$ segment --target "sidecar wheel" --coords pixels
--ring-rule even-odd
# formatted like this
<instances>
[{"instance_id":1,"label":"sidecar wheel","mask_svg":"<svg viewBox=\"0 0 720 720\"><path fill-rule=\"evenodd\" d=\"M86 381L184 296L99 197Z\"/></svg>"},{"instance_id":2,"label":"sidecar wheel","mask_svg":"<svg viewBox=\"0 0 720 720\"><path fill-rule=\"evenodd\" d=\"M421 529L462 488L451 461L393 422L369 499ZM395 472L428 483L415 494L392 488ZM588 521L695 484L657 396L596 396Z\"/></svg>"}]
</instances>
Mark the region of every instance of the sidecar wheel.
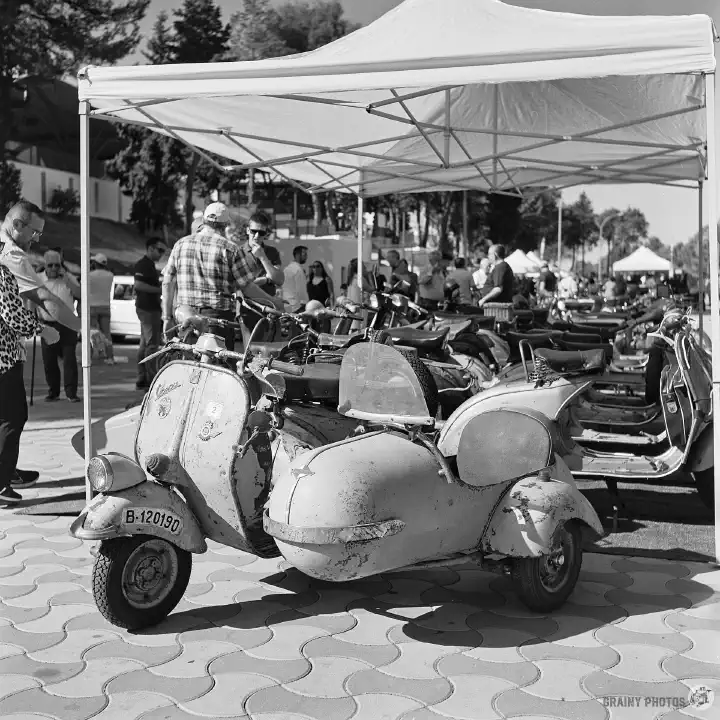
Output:
<instances>
[{"instance_id":1,"label":"sidecar wheel","mask_svg":"<svg viewBox=\"0 0 720 720\"><path fill-rule=\"evenodd\" d=\"M704 505L714 511L714 466L703 470L692 473L693 479L699 496Z\"/></svg>"},{"instance_id":2,"label":"sidecar wheel","mask_svg":"<svg viewBox=\"0 0 720 720\"><path fill-rule=\"evenodd\" d=\"M93 569L92 580L93 596L99 611L111 624L126 629L135 630L157 624L173 610L183 596L189 581L192 564L192 554L163 539L147 535L139 535L126 538L115 538L101 543Z\"/></svg>"},{"instance_id":3,"label":"sidecar wheel","mask_svg":"<svg viewBox=\"0 0 720 720\"><path fill-rule=\"evenodd\" d=\"M564 604L574 589L580 573L582 562L582 546L580 529L574 524L568 523L557 528L549 553L540 557L515 559L512 568L512 578L516 593L525 605L531 610L542 613L554 611Z\"/></svg>"}]
</instances>

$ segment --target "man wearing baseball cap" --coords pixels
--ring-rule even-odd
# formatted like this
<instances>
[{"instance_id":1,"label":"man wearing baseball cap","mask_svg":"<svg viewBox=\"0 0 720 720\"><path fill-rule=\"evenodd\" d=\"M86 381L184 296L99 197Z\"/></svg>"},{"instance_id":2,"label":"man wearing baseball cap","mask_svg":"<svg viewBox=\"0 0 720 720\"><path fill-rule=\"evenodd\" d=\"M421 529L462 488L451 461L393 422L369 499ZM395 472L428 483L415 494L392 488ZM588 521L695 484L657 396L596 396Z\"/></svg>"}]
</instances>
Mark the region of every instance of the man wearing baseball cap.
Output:
<instances>
[{"instance_id":1,"label":"man wearing baseball cap","mask_svg":"<svg viewBox=\"0 0 720 720\"><path fill-rule=\"evenodd\" d=\"M166 334L177 324L172 310L175 305L187 307L194 313L208 317L235 321L233 294L239 290L250 298L273 303L278 309L282 309L278 302L253 283L257 270L256 262L250 254L241 252L240 248L226 236L231 220L229 209L223 203L213 202L204 210L203 225L195 234L180 239L173 247L163 275L163 329ZM224 332L227 349L234 349L234 331L230 329Z\"/></svg>"},{"instance_id":2,"label":"man wearing baseball cap","mask_svg":"<svg viewBox=\"0 0 720 720\"><path fill-rule=\"evenodd\" d=\"M114 350L112 344L110 328L111 312L111 302L112 286L114 275L108 268L108 259L104 254L98 253L90 257L89 290L89 309L91 326L100 330L107 340L107 356L104 362L109 365L114 365Z\"/></svg>"}]
</instances>

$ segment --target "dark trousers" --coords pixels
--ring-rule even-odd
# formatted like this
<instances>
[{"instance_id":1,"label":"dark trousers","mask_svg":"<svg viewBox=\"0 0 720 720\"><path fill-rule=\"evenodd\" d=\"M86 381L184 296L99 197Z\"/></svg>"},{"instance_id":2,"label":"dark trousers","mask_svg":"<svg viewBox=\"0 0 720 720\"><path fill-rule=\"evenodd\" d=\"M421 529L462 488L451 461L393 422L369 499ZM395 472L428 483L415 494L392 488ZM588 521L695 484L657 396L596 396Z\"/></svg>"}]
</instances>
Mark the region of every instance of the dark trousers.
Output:
<instances>
[{"instance_id":1,"label":"dark trousers","mask_svg":"<svg viewBox=\"0 0 720 720\"><path fill-rule=\"evenodd\" d=\"M162 342L162 310L151 311L135 308L140 323L141 331L137 357L138 366L137 373L137 384L150 384L156 372L153 362L140 364L142 360L160 349Z\"/></svg>"},{"instance_id":2,"label":"dark trousers","mask_svg":"<svg viewBox=\"0 0 720 720\"><path fill-rule=\"evenodd\" d=\"M28 418L28 409L24 383L23 368L23 363L17 363L10 369L0 373L0 488L7 488L16 471L19 451L21 433Z\"/></svg>"},{"instance_id":3,"label":"dark trousers","mask_svg":"<svg viewBox=\"0 0 720 720\"><path fill-rule=\"evenodd\" d=\"M41 349L45 375L50 395L60 396L61 376L59 365L62 360L65 392L68 397L73 397L77 395L78 387L78 368L76 354L76 348L78 337L76 332L56 322L49 322L48 325L53 327L61 334L58 343L51 344L41 341Z\"/></svg>"},{"instance_id":4,"label":"dark trousers","mask_svg":"<svg viewBox=\"0 0 720 720\"><path fill-rule=\"evenodd\" d=\"M231 310L218 310L206 307L194 307L193 309L197 314L205 317L221 319L235 322L235 313ZM213 328L212 332L224 338L227 350L234 350L235 342L235 330L232 328Z\"/></svg>"}]
</instances>

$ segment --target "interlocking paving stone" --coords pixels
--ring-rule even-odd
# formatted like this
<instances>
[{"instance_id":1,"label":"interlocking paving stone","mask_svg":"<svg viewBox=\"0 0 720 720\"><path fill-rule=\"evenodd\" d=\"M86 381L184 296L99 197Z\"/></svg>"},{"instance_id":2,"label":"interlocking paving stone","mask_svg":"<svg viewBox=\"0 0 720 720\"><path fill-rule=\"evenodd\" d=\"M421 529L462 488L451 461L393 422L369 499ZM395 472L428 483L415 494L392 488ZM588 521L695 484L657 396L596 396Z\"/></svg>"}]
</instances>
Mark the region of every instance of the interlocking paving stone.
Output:
<instances>
[{"instance_id":1,"label":"interlocking paving stone","mask_svg":"<svg viewBox=\"0 0 720 720\"><path fill-rule=\"evenodd\" d=\"M0 601L0 624L5 623L10 623L23 626L32 621L42 618L50 612L50 607L38 608L19 608L6 605ZM57 626L53 629L57 630Z\"/></svg>"},{"instance_id":2,"label":"interlocking paving stone","mask_svg":"<svg viewBox=\"0 0 720 720\"><path fill-rule=\"evenodd\" d=\"M428 643L451 647L460 650L472 649L483 644L483 635L478 631L469 629L453 631L443 631L433 630L409 624L394 626L388 631L387 636L389 641L396 644L411 643Z\"/></svg>"},{"instance_id":3,"label":"interlocking paving stone","mask_svg":"<svg viewBox=\"0 0 720 720\"><path fill-rule=\"evenodd\" d=\"M396 694L364 694L353 697L357 706L357 711L351 720L397 720L402 717L412 718L412 711L423 707L418 701ZM279 717L273 718L261 715L255 715L253 720L283 720Z\"/></svg>"},{"instance_id":4,"label":"interlocking paving stone","mask_svg":"<svg viewBox=\"0 0 720 720\"><path fill-rule=\"evenodd\" d=\"M586 662L598 668L604 669L612 667L618 663L620 659L618 652L612 647L601 645L596 647L568 645L546 642L530 642L519 647L520 654L526 659L531 661L544 660L564 660Z\"/></svg>"},{"instance_id":5,"label":"interlocking paving stone","mask_svg":"<svg viewBox=\"0 0 720 720\"><path fill-rule=\"evenodd\" d=\"M613 646L620 656L619 663L606 670L609 674L635 681L646 682L664 682L671 678L662 669L664 661L675 654L674 651L652 645L630 644L617 644Z\"/></svg>"},{"instance_id":6,"label":"interlocking paving stone","mask_svg":"<svg viewBox=\"0 0 720 720\"><path fill-rule=\"evenodd\" d=\"M117 640L117 633L109 631L75 631L67 634L58 642L47 648L27 652L28 656L32 659L44 663L60 663L85 659L85 653L96 646L101 645L109 641ZM40 637L46 637L46 634L36 634Z\"/></svg>"},{"instance_id":7,"label":"interlocking paving stone","mask_svg":"<svg viewBox=\"0 0 720 720\"><path fill-rule=\"evenodd\" d=\"M74 661L48 664L36 661L25 655L17 655L0 660L0 677L7 675L24 675L36 678L46 684L62 682L77 675L83 671L85 666L82 661Z\"/></svg>"},{"instance_id":8,"label":"interlocking paving stone","mask_svg":"<svg viewBox=\"0 0 720 720\"><path fill-rule=\"evenodd\" d=\"M613 585L581 580L576 586L570 598L571 602L576 605L599 606L609 606L613 604L606 596L606 592L617 587Z\"/></svg>"},{"instance_id":9,"label":"interlocking paving stone","mask_svg":"<svg viewBox=\"0 0 720 720\"><path fill-rule=\"evenodd\" d=\"M83 698L87 696L100 696L103 692L105 685L111 680L122 675L144 668L143 664L137 661L119 658L105 658L88 661L81 674L74 677L46 687L47 692L59 696L71 698Z\"/></svg>"},{"instance_id":10,"label":"interlocking paving stone","mask_svg":"<svg viewBox=\"0 0 720 720\"><path fill-rule=\"evenodd\" d=\"M198 715L186 711L174 705L169 706L150 711L141 716L136 720L198 720ZM248 715L237 715L233 717L240 719L245 720Z\"/></svg>"},{"instance_id":11,"label":"interlocking paving stone","mask_svg":"<svg viewBox=\"0 0 720 720\"><path fill-rule=\"evenodd\" d=\"M634 632L625 628L621 625L607 625L596 630L594 634L597 640L607 645L614 647L618 644L643 644L652 645L680 653L684 652L693 645L686 633L674 632L666 632L666 634Z\"/></svg>"},{"instance_id":12,"label":"interlocking paving stone","mask_svg":"<svg viewBox=\"0 0 720 720\"><path fill-rule=\"evenodd\" d=\"M465 651L466 655L473 658L500 663L515 663L522 662L523 658L520 654L519 647L529 641L537 640L537 636L525 632L500 627L486 626L482 630L482 644L474 648Z\"/></svg>"},{"instance_id":13,"label":"interlocking paving stone","mask_svg":"<svg viewBox=\"0 0 720 720\"><path fill-rule=\"evenodd\" d=\"M269 627L245 629L223 626L210 626L192 629L179 633L177 637L178 642L183 645L200 637L208 642L212 640L232 644L240 648L249 649L262 645L270 640L274 634Z\"/></svg>"},{"instance_id":14,"label":"interlocking paving stone","mask_svg":"<svg viewBox=\"0 0 720 720\"><path fill-rule=\"evenodd\" d=\"M181 646L174 644L167 646L145 646L133 645L115 637L115 638L90 647L83 656L86 661L105 658L119 658L139 661L148 668L157 665L167 663L179 656L182 651ZM74 631L74 634L85 631Z\"/></svg>"},{"instance_id":15,"label":"interlocking paving stone","mask_svg":"<svg viewBox=\"0 0 720 720\"><path fill-rule=\"evenodd\" d=\"M81 703L74 698L68 698L52 695L41 689L32 688L15 694L0 700L0 717L4 718L6 714L18 712L35 713L48 716L62 720L87 720L101 711L107 704L107 697L85 695Z\"/></svg>"},{"instance_id":16,"label":"interlocking paving stone","mask_svg":"<svg viewBox=\"0 0 720 720\"><path fill-rule=\"evenodd\" d=\"M463 720L477 720L479 712L483 718L503 717L493 709L494 700L505 692L514 688L513 684L495 677L488 677L469 675L463 675L450 678L452 685L452 694L445 700L432 706L434 710L442 715Z\"/></svg>"},{"instance_id":17,"label":"interlocking paving stone","mask_svg":"<svg viewBox=\"0 0 720 720\"><path fill-rule=\"evenodd\" d=\"M233 652L237 649L233 644L214 641L197 640L184 645L181 653L168 662L154 666L149 670L154 674L175 678L188 678L203 677L208 674L207 666L215 659Z\"/></svg>"},{"instance_id":18,"label":"interlocking paving stone","mask_svg":"<svg viewBox=\"0 0 720 720\"><path fill-rule=\"evenodd\" d=\"M708 619L718 621L720 621L720 598L715 598L714 600L698 605L686 610L686 614L692 617L700 619Z\"/></svg>"},{"instance_id":19,"label":"interlocking paving stone","mask_svg":"<svg viewBox=\"0 0 720 720\"><path fill-rule=\"evenodd\" d=\"M683 655L693 660L720 665L720 626L718 630L705 630L703 631L691 630L684 631L684 635L690 639L692 643L692 647L684 651Z\"/></svg>"},{"instance_id":20,"label":"interlocking paving stone","mask_svg":"<svg viewBox=\"0 0 720 720\"><path fill-rule=\"evenodd\" d=\"M5 626L0 626L0 648L5 643L16 646L31 654L34 652L47 649L62 642L67 635L62 631L45 633L29 633L10 625Z\"/></svg>"},{"instance_id":21,"label":"interlocking paving stone","mask_svg":"<svg viewBox=\"0 0 720 720\"><path fill-rule=\"evenodd\" d=\"M307 676L312 671L312 664L308 659L302 658L294 660L280 660L260 659L251 656L244 651L237 649L236 651L213 660L209 666L209 672L212 676L240 674L258 674L272 679L278 684L287 684ZM368 664L362 663L364 669Z\"/></svg>"},{"instance_id":22,"label":"interlocking paving stone","mask_svg":"<svg viewBox=\"0 0 720 720\"><path fill-rule=\"evenodd\" d=\"M545 699L572 702L588 700L592 698L582 688L582 680L590 674L597 671L597 667L584 662L553 659L554 660L539 660L534 663L539 672L538 679L522 688L525 692Z\"/></svg>"},{"instance_id":23,"label":"interlocking paving stone","mask_svg":"<svg viewBox=\"0 0 720 720\"><path fill-rule=\"evenodd\" d=\"M375 667L385 666L394 661L400 655L400 650L393 645L362 645L344 640L345 634L337 637L327 636L316 638L303 645L302 652L305 657L311 660L320 657L331 657L356 659Z\"/></svg>"},{"instance_id":24,"label":"interlocking paving stone","mask_svg":"<svg viewBox=\"0 0 720 720\"><path fill-rule=\"evenodd\" d=\"M668 613L663 619L668 629L683 633L688 630L717 630L720 619L696 618L687 614L687 612Z\"/></svg>"},{"instance_id":25,"label":"interlocking paving stone","mask_svg":"<svg viewBox=\"0 0 720 720\"><path fill-rule=\"evenodd\" d=\"M41 683L37 679L24 675L7 675L2 678L0 686L0 699L11 696L26 690L40 687Z\"/></svg>"},{"instance_id":26,"label":"interlocking paving stone","mask_svg":"<svg viewBox=\"0 0 720 720\"><path fill-rule=\"evenodd\" d=\"M717 598L714 598L714 592L717 592L720 588L715 591L713 587L706 584L709 574L705 574L692 579L683 578L677 579L671 579L667 582L666 586L669 592L688 598L694 605L706 601L717 602Z\"/></svg>"},{"instance_id":27,"label":"interlocking paving stone","mask_svg":"<svg viewBox=\"0 0 720 720\"><path fill-rule=\"evenodd\" d=\"M71 605L55 606L51 605L48 612L44 612L47 607L43 608L27 608L31 610L43 611L43 614L35 619L23 620L13 620L16 626L23 631L40 633L53 632L65 628L68 622L83 615L88 615L97 616L97 611L93 606L87 605ZM105 620L101 627L106 630L111 628ZM4 616L5 612L3 609L2 613Z\"/></svg>"},{"instance_id":28,"label":"interlocking paving stone","mask_svg":"<svg viewBox=\"0 0 720 720\"><path fill-rule=\"evenodd\" d=\"M611 674L607 671L600 670L585 677L583 681L583 687L592 697L599 698L610 696L672 697L687 698L687 689L682 684L668 676L667 682L646 682L619 677Z\"/></svg>"},{"instance_id":29,"label":"interlocking paving stone","mask_svg":"<svg viewBox=\"0 0 720 720\"><path fill-rule=\"evenodd\" d=\"M396 659L381 668L383 672L395 677L410 679L436 679L441 675L435 667L445 656L459 653L457 648L427 644L413 643L399 646L400 654Z\"/></svg>"},{"instance_id":30,"label":"interlocking paving stone","mask_svg":"<svg viewBox=\"0 0 720 720\"><path fill-rule=\"evenodd\" d=\"M263 690L277 686L276 680L253 673L238 673L236 674L223 674L215 677L213 686L208 693L194 700L179 703L181 708L191 713L213 718L222 717L233 717L243 713L245 704L248 698Z\"/></svg>"},{"instance_id":31,"label":"interlocking paving stone","mask_svg":"<svg viewBox=\"0 0 720 720\"><path fill-rule=\"evenodd\" d=\"M387 641L387 635L390 629L403 623L402 619L395 617L386 617L362 606L355 604L346 611L356 620L356 626L344 633L342 639L347 642L351 642L363 645L384 645ZM371 608L372 603L368 603Z\"/></svg>"},{"instance_id":32,"label":"interlocking paving stone","mask_svg":"<svg viewBox=\"0 0 720 720\"><path fill-rule=\"evenodd\" d=\"M299 612L298 610L289 609L276 613L268 618L268 626L272 629L299 626L303 627L308 626L315 627L330 634L343 634L352 629L356 624L356 620L352 617L346 614L323 615L304 613Z\"/></svg>"},{"instance_id":33,"label":"interlocking paving stone","mask_svg":"<svg viewBox=\"0 0 720 720\"><path fill-rule=\"evenodd\" d=\"M688 657L685 655L674 655L663 662L662 668L669 676L680 679L690 677L720 678L720 665L713 663L702 662Z\"/></svg>"},{"instance_id":34,"label":"interlocking paving stone","mask_svg":"<svg viewBox=\"0 0 720 720\"><path fill-rule=\"evenodd\" d=\"M510 689L495 699L495 709L504 716L510 718L524 718L538 716L546 716L555 720L607 720L607 713L601 703L595 700L577 701L572 702L542 698L528 693L523 689Z\"/></svg>"},{"instance_id":35,"label":"interlocking paving stone","mask_svg":"<svg viewBox=\"0 0 720 720\"><path fill-rule=\"evenodd\" d=\"M307 642L328 633L319 628L308 625L297 625L293 626L275 626L274 635L267 643L247 651L251 655L260 659L293 660L302 658L301 647Z\"/></svg>"},{"instance_id":36,"label":"interlocking paving stone","mask_svg":"<svg viewBox=\"0 0 720 720\"><path fill-rule=\"evenodd\" d=\"M283 684L285 688L295 693L314 697L333 698L347 697L349 694L346 690L344 685L347 679L358 672L370 669L368 664L359 660L344 658L319 657L312 660L310 672L297 680Z\"/></svg>"},{"instance_id":37,"label":"interlocking paving stone","mask_svg":"<svg viewBox=\"0 0 720 720\"><path fill-rule=\"evenodd\" d=\"M616 625L623 630L628 630L641 633L649 633L663 635L667 634L667 626L664 621L664 617L668 614L668 610L660 608L656 605L641 604L637 605L629 603L623 603L623 609L627 612L627 616L617 621Z\"/></svg>"},{"instance_id":38,"label":"interlocking paving stone","mask_svg":"<svg viewBox=\"0 0 720 720\"><path fill-rule=\"evenodd\" d=\"M687 577L691 572L685 565L678 563L670 563L663 561L658 562L648 558L621 558L613 560L612 565L615 570L632 575L634 573L657 573L677 578Z\"/></svg>"},{"instance_id":39,"label":"interlocking paving stone","mask_svg":"<svg viewBox=\"0 0 720 720\"><path fill-rule=\"evenodd\" d=\"M457 653L439 659L436 664L438 674L445 677L451 677L465 675L474 675L486 677L491 677L506 681L516 686L522 686L537 681L539 677L539 671L536 663L524 662L518 655L518 662L512 663L502 663L492 662L470 657L465 653ZM389 668L382 668L382 672L389 672Z\"/></svg>"},{"instance_id":40,"label":"interlocking paving stone","mask_svg":"<svg viewBox=\"0 0 720 720\"><path fill-rule=\"evenodd\" d=\"M213 687L213 679L209 676L186 678L175 678L159 676L145 670L137 670L116 677L109 681L105 689L106 693L110 696L115 693L140 691L157 693L167 697L174 702L186 702L206 694Z\"/></svg>"},{"instance_id":41,"label":"interlocking paving stone","mask_svg":"<svg viewBox=\"0 0 720 720\"><path fill-rule=\"evenodd\" d=\"M428 705L433 705L447 699L452 692L452 686L446 678L439 678L434 680L408 679L392 677L383 672L382 669L371 669L357 672L348 679L346 685L348 692L354 696L366 693L397 693Z\"/></svg>"},{"instance_id":42,"label":"interlocking paving stone","mask_svg":"<svg viewBox=\"0 0 720 720\"><path fill-rule=\"evenodd\" d=\"M247 700L245 706L246 712L252 716L261 713L266 713L282 711L307 715L311 718L326 718L334 720L350 720L357 708L354 698L317 698L293 693L280 686L273 686L255 692Z\"/></svg>"},{"instance_id":43,"label":"interlocking paving stone","mask_svg":"<svg viewBox=\"0 0 720 720\"><path fill-rule=\"evenodd\" d=\"M135 691L112 694L109 698L109 703L98 717L102 720L128 720L141 717L147 712L172 706L167 697L151 692L139 692Z\"/></svg>"}]
</instances>

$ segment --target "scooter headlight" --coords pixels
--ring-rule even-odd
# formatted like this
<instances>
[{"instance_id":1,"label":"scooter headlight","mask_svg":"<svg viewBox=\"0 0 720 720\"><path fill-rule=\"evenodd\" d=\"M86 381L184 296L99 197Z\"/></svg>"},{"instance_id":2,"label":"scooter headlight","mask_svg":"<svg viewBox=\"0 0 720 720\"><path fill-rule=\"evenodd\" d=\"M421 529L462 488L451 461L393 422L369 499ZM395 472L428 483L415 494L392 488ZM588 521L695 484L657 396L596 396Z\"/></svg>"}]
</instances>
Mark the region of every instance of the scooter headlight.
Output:
<instances>
[{"instance_id":1,"label":"scooter headlight","mask_svg":"<svg viewBox=\"0 0 720 720\"><path fill-rule=\"evenodd\" d=\"M112 486L114 475L112 467L105 457L99 456L95 456L88 462L87 478L94 491L99 492L107 492Z\"/></svg>"},{"instance_id":2,"label":"scooter headlight","mask_svg":"<svg viewBox=\"0 0 720 720\"><path fill-rule=\"evenodd\" d=\"M379 309L380 305L380 299L378 295L374 293L370 295L369 302L370 307L375 310Z\"/></svg>"},{"instance_id":3,"label":"scooter headlight","mask_svg":"<svg viewBox=\"0 0 720 720\"><path fill-rule=\"evenodd\" d=\"M132 459L119 453L106 453L108 454L92 457L88 464L87 477L93 490L104 493L120 491L140 484L146 481L147 477L143 469Z\"/></svg>"}]
</instances>

